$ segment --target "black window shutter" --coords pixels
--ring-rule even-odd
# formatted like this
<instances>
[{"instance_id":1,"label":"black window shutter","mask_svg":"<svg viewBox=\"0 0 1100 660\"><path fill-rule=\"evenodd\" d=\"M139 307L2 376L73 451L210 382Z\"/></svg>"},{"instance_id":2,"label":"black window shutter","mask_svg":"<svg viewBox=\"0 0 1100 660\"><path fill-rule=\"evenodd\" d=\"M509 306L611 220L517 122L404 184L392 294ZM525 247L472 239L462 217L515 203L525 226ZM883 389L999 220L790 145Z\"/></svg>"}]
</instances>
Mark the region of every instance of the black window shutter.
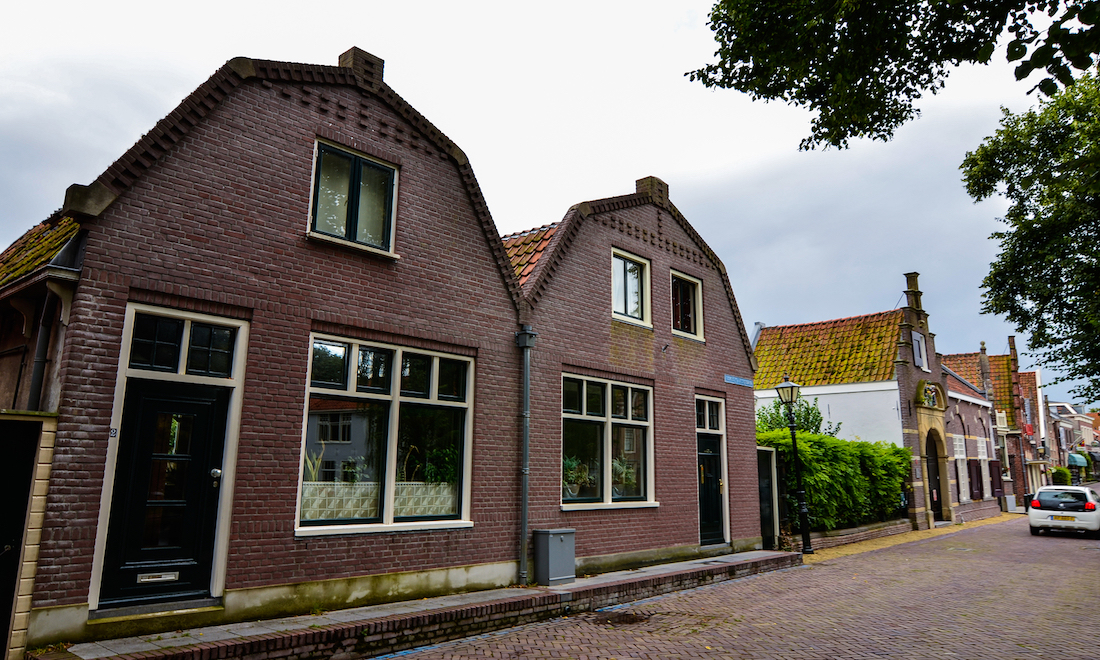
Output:
<instances>
[{"instance_id":1,"label":"black window shutter","mask_svg":"<svg viewBox=\"0 0 1100 660\"><path fill-rule=\"evenodd\" d=\"M989 467L993 496L999 498L1004 496L1003 487L1001 461L997 460L989 460Z\"/></svg>"}]
</instances>

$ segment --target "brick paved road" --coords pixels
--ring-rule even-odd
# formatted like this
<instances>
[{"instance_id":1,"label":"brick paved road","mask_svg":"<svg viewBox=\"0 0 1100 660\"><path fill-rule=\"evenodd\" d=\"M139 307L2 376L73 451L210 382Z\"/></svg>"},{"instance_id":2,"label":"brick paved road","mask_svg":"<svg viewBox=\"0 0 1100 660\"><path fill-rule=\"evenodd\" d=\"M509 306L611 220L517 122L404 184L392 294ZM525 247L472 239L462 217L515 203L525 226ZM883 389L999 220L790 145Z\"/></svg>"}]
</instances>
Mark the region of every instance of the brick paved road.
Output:
<instances>
[{"instance_id":1,"label":"brick paved road","mask_svg":"<svg viewBox=\"0 0 1100 660\"><path fill-rule=\"evenodd\" d=\"M1011 521L801 567L642 601L609 612L585 613L423 650L403 656L420 660L435 658L681 658L798 659L880 658L977 660L982 659L1100 659L1100 541L1073 536L1030 536L1025 517Z\"/></svg>"}]
</instances>

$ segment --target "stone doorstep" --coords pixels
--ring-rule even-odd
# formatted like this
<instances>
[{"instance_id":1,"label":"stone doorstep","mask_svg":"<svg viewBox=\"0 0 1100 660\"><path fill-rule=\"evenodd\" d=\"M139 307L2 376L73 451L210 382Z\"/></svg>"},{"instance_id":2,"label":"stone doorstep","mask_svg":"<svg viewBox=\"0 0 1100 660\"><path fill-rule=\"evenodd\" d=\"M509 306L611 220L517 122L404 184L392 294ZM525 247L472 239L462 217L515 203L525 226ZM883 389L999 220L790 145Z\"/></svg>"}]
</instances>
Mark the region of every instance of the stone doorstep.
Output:
<instances>
[{"instance_id":1,"label":"stone doorstep","mask_svg":"<svg viewBox=\"0 0 1100 660\"><path fill-rule=\"evenodd\" d=\"M433 602L447 597L422 600L425 610L372 617L365 613L363 620L334 623L320 615L317 620L326 624L278 632L269 632L243 637L213 639L192 644L104 655L93 650L98 643L81 644L64 651L53 651L39 656L40 660L80 660L85 657L137 660L212 660L230 658L301 658L313 655L336 655L341 660L373 657L420 646L428 646L538 621L643 599L672 592L770 571L800 566L803 562L800 553L745 553L757 556L741 560L733 559L738 555L727 555L720 561L691 561L662 567L660 572L630 576L631 571L580 579L573 583L558 586L522 589L519 595L480 602L433 608ZM144 640L133 637L135 644Z\"/></svg>"}]
</instances>

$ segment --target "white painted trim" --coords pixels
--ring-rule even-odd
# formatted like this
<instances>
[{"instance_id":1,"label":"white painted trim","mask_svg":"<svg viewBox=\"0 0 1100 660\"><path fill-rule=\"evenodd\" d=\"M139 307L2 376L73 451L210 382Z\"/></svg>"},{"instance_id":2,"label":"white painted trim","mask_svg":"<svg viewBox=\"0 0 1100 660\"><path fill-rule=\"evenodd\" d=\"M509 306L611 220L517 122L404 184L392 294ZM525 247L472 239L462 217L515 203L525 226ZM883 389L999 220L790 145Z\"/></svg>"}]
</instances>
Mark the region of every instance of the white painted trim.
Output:
<instances>
[{"instance_id":1,"label":"white painted trim","mask_svg":"<svg viewBox=\"0 0 1100 660\"><path fill-rule=\"evenodd\" d=\"M672 335L705 343L704 326L703 281L698 278L674 269L670 269L669 277L670 291L673 277L694 283L696 294L694 303L697 332L694 334L671 328ZM670 318L672 309L672 297L670 292L669 300Z\"/></svg>"},{"instance_id":2,"label":"white painted trim","mask_svg":"<svg viewBox=\"0 0 1100 660\"><path fill-rule=\"evenodd\" d=\"M223 474L217 509L210 590L213 598L223 595L227 566L235 470L241 421L250 324L246 321L137 303L128 303L125 314L118 364L101 494L89 588L88 606L90 610L98 610L105 558L105 552L117 465L118 446L125 398L127 378L136 378L218 386L232 389L228 411L222 461ZM183 319L185 324L177 373L128 368L134 321L138 312L164 317ZM237 330L231 379L186 374L187 354L192 321L233 327Z\"/></svg>"},{"instance_id":3,"label":"white painted trim","mask_svg":"<svg viewBox=\"0 0 1100 660\"><path fill-rule=\"evenodd\" d=\"M881 381L812 386L805 386L800 389L800 397L805 398L835 394L881 391L899 391L898 380ZM757 399L770 399L777 398L778 394L774 388L768 389L754 390L754 394Z\"/></svg>"},{"instance_id":4,"label":"white painted trim","mask_svg":"<svg viewBox=\"0 0 1100 660\"><path fill-rule=\"evenodd\" d=\"M947 394L949 399L955 399L983 407L992 409L992 402L982 399L980 399L957 393L949 390Z\"/></svg>"},{"instance_id":5,"label":"white painted trim","mask_svg":"<svg viewBox=\"0 0 1100 660\"><path fill-rule=\"evenodd\" d=\"M564 512L573 511L600 510L629 509L652 508L656 508L660 506L659 501L625 501L623 502L590 502L571 504L560 504L560 510Z\"/></svg>"},{"instance_id":6,"label":"white painted trim","mask_svg":"<svg viewBox=\"0 0 1100 660\"><path fill-rule=\"evenodd\" d=\"M651 282L652 278L652 262L648 259L617 248L612 247L612 274L610 291L612 299L612 319L652 329L652 312L654 304ZM639 319L615 312L614 287L614 269L616 257L644 265L644 271L641 284L643 300L643 317Z\"/></svg>"},{"instance_id":7,"label":"white painted trim","mask_svg":"<svg viewBox=\"0 0 1100 660\"><path fill-rule=\"evenodd\" d=\"M433 520L431 521L415 521L384 524L375 523L369 524L306 526L295 527L294 537L311 537L335 535L381 533L404 531L422 531L471 528L475 525L469 520Z\"/></svg>"},{"instance_id":8,"label":"white painted trim","mask_svg":"<svg viewBox=\"0 0 1100 660\"><path fill-rule=\"evenodd\" d=\"M719 450L720 458L721 482L720 499L722 508L723 536L725 543L731 543L730 509L729 505L730 491L726 426L726 416L727 412L726 401L721 398L702 395L695 395L693 402L693 418L694 416L694 401L702 400L709 402L718 402L721 407L721 412L719 416L719 430L695 427L696 434L720 435L720 446ZM698 459L697 442L696 444L696 454Z\"/></svg>"}]
</instances>

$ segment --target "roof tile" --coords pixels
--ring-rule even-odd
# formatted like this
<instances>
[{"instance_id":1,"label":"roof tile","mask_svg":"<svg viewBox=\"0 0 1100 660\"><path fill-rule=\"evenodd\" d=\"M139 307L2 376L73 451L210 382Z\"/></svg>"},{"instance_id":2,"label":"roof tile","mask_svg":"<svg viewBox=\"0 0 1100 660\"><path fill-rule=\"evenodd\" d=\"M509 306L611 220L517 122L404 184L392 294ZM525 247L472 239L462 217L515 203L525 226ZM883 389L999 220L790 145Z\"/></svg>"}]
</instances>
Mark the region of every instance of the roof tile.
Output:
<instances>
[{"instance_id":1,"label":"roof tile","mask_svg":"<svg viewBox=\"0 0 1100 660\"><path fill-rule=\"evenodd\" d=\"M554 223L537 228L512 234L503 237L504 245L512 266L521 286L525 283L539 261L559 225Z\"/></svg>"},{"instance_id":2,"label":"roof tile","mask_svg":"<svg viewBox=\"0 0 1100 660\"><path fill-rule=\"evenodd\" d=\"M79 224L70 217L63 217L55 223L43 222L30 229L0 254L0 286L5 285L49 263L80 228Z\"/></svg>"}]
</instances>

